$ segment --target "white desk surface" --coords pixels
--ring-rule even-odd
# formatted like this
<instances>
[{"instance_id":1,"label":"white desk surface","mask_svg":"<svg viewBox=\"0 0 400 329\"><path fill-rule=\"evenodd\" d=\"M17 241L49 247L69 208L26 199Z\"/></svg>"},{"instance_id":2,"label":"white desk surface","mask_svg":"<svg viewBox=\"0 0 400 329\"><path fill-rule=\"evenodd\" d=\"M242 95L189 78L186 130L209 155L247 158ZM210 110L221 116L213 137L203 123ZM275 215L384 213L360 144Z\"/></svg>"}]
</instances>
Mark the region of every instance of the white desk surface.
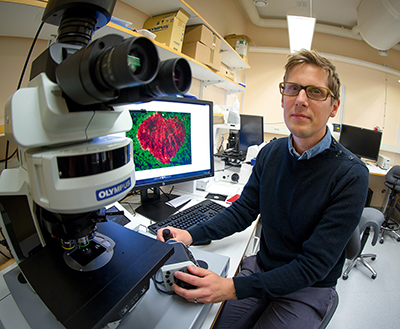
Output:
<instances>
[{"instance_id":1,"label":"white desk surface","mask_svg":"<svg viewBox=\"0 0 400 329\"><path fill-rule=\"evenodd\" d=\"M257 224L257 220L252 225L244 231L218 241L213 241L210 245L200 246L195 246L190 248L200 248L206 251L211 252L230 257L230 266L227 277L232 277L236 274L242 259L254 233ZM0 319L6 329L16 328L21 329L30 329L30 327L19 310L12 297L3 278L4 274L16 266L15 263L0 271ZM209 192L223 194L230 196L240 193L243 186L242 185L223 182L214 184L206 191L200 191L196 190L193 194L185 192L180 192L193 195L193 199L186 207L201 201ZM133 214L126 214L132 220L126 227L134 229L141 225L149 226L150 221L146 218L131 211L138 206L138 200L133 199L122 203L125 209L129 209ZM221 302L212 305L207 317L202 325L201 329L207 329L211 328L221 306Z\"/></svg>"},{"instance_id":2,"label":"white desk surface","mask_svg":"<svg viewBox=\"0 0 400 329\"><path fill-rule=\"evenodd\" d=\"M237 272L242 259L254 233L258 221L254 221L252 225L242 232L237 233L231 236L218 241L214 241L209 245L190 247L193 248L199 248L206 251L230 257L230 267L228 271L227 277L233 277ZM182 209L184 209L203 200L208 193L215 193L228 195L229 197L241 192L243 185L226 182L218 182L213 184L205 191L199 191L197 190L193 193L186 192L174 189L174 193L178 194L182 193L192 195L193 199ZM209 312L207 317L202 326L201 329L207 329L211 328L221 306L221 302L213 305ZM134 214L133 221L126 226L134 230L134 226L141 224L146 226L150 223L148 219L138 214ZM139 198L133 198L121 204L126 208L124 209L130 210L138 206ZM224 202L218 202L227 206L229 205ZM132 203L132 207L128 206Z\"/></svg>"},{"instance_id":3,"label":"white desk surface","mask_svg":"<svg viewBox=\"0 0 400 329\"><path fill-rule=\"evenodd\" d=\"M375 175L381 176L385 176L389 170L390 169L383 169L378 166L375 164L369 162L365 162L365 164L366 164L370 174Z\"/></svg>"}]
</instances>

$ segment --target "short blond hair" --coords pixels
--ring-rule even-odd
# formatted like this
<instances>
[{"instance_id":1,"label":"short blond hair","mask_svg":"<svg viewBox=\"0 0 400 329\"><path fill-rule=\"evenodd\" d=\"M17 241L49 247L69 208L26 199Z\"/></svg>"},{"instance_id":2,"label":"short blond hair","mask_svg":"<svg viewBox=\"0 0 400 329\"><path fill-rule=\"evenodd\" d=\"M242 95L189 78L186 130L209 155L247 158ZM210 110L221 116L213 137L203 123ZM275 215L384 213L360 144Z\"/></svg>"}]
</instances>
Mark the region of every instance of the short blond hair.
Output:
<instances>
[{"instance_id":1,"label":"short blond hair","mask_svg":"<svg viewBox=\"0 0 400 329\"><path fill-rule=\"evenodd\" d=\"M291 71L295 66L303 64L312 64L317 66L325 70L328 74L328 87L334 95L334 99L340 99L340 89L341 83L335 66L326 58L320 55L316 52L312 50L307 50L303 49L290 55L287 63L285 67L284 81L287 82L287 79Z\"/></svg>"}]
</instances>

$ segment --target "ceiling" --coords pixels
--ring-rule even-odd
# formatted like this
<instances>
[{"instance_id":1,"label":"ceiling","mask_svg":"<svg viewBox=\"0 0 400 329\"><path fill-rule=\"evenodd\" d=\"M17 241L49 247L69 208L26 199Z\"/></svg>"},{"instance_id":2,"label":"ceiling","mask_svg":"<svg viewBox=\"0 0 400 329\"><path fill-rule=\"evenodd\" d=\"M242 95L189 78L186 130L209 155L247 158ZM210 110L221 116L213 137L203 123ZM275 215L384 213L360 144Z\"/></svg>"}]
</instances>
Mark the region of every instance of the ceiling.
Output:
<instances>
[{"instance_id":1,"label":"ceiling","mask_svg":"<svg viewBox=\"0 0 400 329\"><path fill-rule=\"evenodd\" d=\"M303 16L309 15L311 6L316 21L315 32L325 33L358 40L363 40L373 47L379 50L386 50L391 48L400 51L400 0L235 0L240 4L248 18L256 25L263 27L287 28L286 14L292 10L304 10ZM32 16L31 12L24 16L24 6L20 6L19 13L21 19L17 22L13 22L13 15L9 15L7 8L16 4L5 2L1 2L0 16L2 24L0 35L14 35L21 29L20 35L33 35L40 22L42 8L37 8L38 14ZM160 11L160 6L175 4L179 7L180 0L154 0L150 1L138 0L121 0L135 7L139 4L142 11L147 12L141 7L148 6L148 11L154 9ZM368 33L361 31L359 25L359 12L361 7L374 7L366 12L365 19L370 26ZM56 34L56 28L50 25L45 25L41 35ZM263 7L255 6L254 1L264 1L267 5ZM20 24L21 20L25 24Z\"/></svg>"},{"instance_id":2,"label":"ceiling","mask_svg":"<svg viewBox=\"0 0 400 329\"><path fill-rule=\"evenodd\" d=\"M257 26L266 27L287 28L286 16L289 12L293 15L304 16L310 16L310 11L312 11L312 16L316 18L315 31L359 40L363 40L373 47L379 50L386 50L392 48L400 51L400 0L394 0L294 0L238 0L241 6L249 19ZM264 6L255 6L256 2L260 3Z\"/></svg>"},{"instance_id":3,"label":"ceiling","mask_svg":"<svg viewBox=\"0 0 400 329\"><path fill-rule=\"evenodd\" d=\"M362 0L315 0L311 1L313 16L317 18L317 23L326 24L339 27L351 28L357 25L357 8ZM256 7L258 13L261 18L286 19L286 13L291 9L297 6L299 7L304 6L309 12L310 4L310 0L266 0L267 6L263 7Z\"/></svg>"}]
</instances>

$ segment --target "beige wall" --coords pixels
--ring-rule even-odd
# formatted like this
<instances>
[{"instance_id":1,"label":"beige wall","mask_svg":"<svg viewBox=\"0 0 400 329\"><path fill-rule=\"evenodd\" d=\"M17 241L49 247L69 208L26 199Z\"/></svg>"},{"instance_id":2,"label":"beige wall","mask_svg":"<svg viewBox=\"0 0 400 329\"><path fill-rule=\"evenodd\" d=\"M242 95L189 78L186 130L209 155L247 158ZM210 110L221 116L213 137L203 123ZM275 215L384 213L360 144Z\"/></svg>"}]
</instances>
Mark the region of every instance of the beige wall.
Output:
<instances>
[{"instance_id":1,"label":"beige wall","mask_svg":"<svg viewBox=\"0 0 400 329\"><path fill-rule=\"evenodd\" d=\"M383 143L399 146L398 139L400 119L400 85L396 76L376 70L342 62L334 61L337 66L342 82L346 89L343 105L344 107L343 122L370 128L378 126L384 129ZM287 58L285 54L249 53L250 69L241 71L239 80L247 83L246 95L238 94L239 99L243 105L245 113L264 115L266 124L283 125L282 111L280 105L280 96L277 85L282 80L283 68ZM283 29L260 28L249 22L238 1L228 0L186 0L189 5L218 32L222 36L233 33L246 34L252 38L258 47L268 47L289 48L287 31ZM400 70L400 51L388 50L389 57L379 56L377 51L364 42L320 33L315 33L312 47L320 52L354 58ZM0 37L0 107L3 108L8 97L15 91L25 58L31 43L31 39ZM114 16L132 22L132 28L140 29L148 16L119 1L114 11ZM213 100L215 104L233 104L234 95L226 96L225 90L213 85L203 89L203 99ZM194 79L190 92L198 97L201 93L201 82ZM46 41L40 40L35 48L32 58L36 57L47 45ZM30 65L29 66L22 86L26 86ZM394 160L394 154L389 152L381 152L389 156ZM3 121L3 112L0 110L0 125ZM338 122L339 114L331 121ZM275 135L266 135L267 141ZM396 161L400 163L400 155ZM4 145L3 138L0 143Z\"/></svg>"},{"instance_id":2,"label":"beige wall","mask_svg":"<svg viewBox=\"0 0 400 329\"><path fill-rule=\"evenodd\" d=\"M20 38L0 37L0 108L3 109L7 100L16 90L25 61L29 50L31 46L32 40L25 38ZM47 46L47 41L39 39L34 49L22 82L22 87L26 87L29 80L31 63ZM0 124L4 124L4 112L0 110Z\"/></svg>"},{"instance_id":3,"label":"beige wall","mask_svg":"<svg viewBox=\"0 0 400 329\"><path fill-rule=\"evenodd\" d=\"M244 14L237 0L184 0L208 23L223 37L229 34L246 34L246 30L247 26Z\"/></svg>"},{"instance_id":4,"label":"beige wall","mask_svg":"<svg viewBox=\"0 0 400 329\"><path fill-rule=\"evenodd\" d=\"M113 12L113 16L123 20L125 20L132 23L132 25L129 25L129 28L138 30L142 28L144 23L149 17L148 15L143 13L120 1L117 1Z\"/></svg>"},{"instance_id":5,"label":"beige wall","mask_svg":"<svg viewBox=\"0 0 400 329\"><path fill-rule=\"evenodd\" d=\"M342 84L346 89L342 97L343 123L371 129L378 125L383 131L382 143L400 147L398 139L400 120L400 84L397 76L377 70L333 60L339 73ZM278 84L282 79L283 68L288 55L280 54L254 53L250 52L249 59L251 69L246 71L247 79L247 89L245 97L245 113L263 114L265 123L276 126L283 125L283 119ZM395 158L395 154L387 152L383 155L389 155L393 162L400 163L400 155ZM339 123L340 113L329 122L334 123Z\"/></svg>"}]
</instances>

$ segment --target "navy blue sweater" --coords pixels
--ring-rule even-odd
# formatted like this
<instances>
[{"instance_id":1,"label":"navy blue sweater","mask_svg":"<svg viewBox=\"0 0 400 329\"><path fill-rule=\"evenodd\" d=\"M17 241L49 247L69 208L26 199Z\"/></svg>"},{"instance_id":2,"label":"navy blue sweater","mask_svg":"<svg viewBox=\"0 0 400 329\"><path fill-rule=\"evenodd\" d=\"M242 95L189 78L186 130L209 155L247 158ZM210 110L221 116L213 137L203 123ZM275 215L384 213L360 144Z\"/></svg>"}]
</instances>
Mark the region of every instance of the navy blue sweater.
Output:
<instances>
[{"instance_id":1,"label":"navy blue sweater","mask_svg":"<svg viewBox=\"0 0 400 329\"><path fill-rule=\"evenodd\" d=\"M260 215L262 226L262 234L257 259L259 264L266 272L256 273L247 277L233 278L238 299L249 297L282 296L306 287L334 287L341 274L345 258L344 248L359 222L366 199L368 188L368 170L363 162L347 150L333 138L329 149L307 160L298 160L288 153L288 138L282 138L269 143L260 151L252 174L239 199L223 212L210 221L189 230L194 242L211 239L219 239L245 229Z\"/></svg>"}]
</instances>

